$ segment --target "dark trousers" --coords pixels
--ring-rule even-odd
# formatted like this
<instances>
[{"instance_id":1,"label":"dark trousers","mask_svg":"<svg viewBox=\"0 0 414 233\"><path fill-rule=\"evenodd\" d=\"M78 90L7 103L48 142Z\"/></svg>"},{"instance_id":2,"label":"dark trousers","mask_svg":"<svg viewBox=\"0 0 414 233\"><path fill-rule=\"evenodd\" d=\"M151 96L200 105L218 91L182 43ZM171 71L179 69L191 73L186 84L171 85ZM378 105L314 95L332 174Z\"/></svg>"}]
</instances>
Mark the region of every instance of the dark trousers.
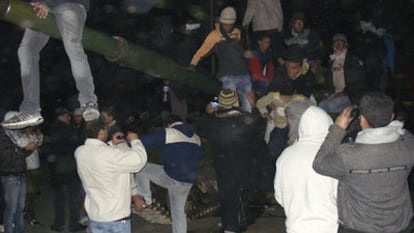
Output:
<instances>
[{"instance_id":1,"label":"dark trousers","mask_svg":"<svg viewBox=\"0 0 414 233\"><path fill-rule=\"evenodd\" d=\"M235 152L227 154L219 154L214 156L215 167L218 185L220 200L220 214L224 230L237 232L241 232L242 228L248 224L252 220L247 203L248 190L246 189L248 180L250 163L245 153L239 153Z\"/></svg>"},{"instance_id":2,"label":"dark trousers","mask_svg":"<svg viewBox=\"0 0 414 233\"><path fill-rule=\"evenodd\" d=\"M55 214L54 225L58 228L64 228L65 222L65 203L68 203L69 211L69 222L68 226L69 230L75 229L78 227L78 223L80 215L81 199L81 183L76 173L71 172L69 173L58 173L54 174L53 180L54 196L54 202Z\"/></svg>"}]
</instances>

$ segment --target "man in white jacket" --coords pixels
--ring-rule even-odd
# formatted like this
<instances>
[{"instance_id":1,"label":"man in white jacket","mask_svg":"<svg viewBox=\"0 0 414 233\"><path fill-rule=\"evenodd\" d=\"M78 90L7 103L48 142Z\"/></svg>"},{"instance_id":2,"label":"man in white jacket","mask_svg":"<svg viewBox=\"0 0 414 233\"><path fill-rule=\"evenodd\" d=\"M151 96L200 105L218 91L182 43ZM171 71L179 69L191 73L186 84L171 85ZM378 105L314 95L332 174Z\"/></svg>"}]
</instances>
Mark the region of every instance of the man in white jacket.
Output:
<instances>
[{"instance_id":1,"label":"man in white jacket","mask_svg":"<svg viewBox=\"0 0 414 233\"><path fill-rule=\"evenodd\" d=\"M304 102L292 102L285 110L291 129L298 129L298 137L295 143L284 150L276 163L276 174L274 183L275 197L284 209L286 216L286 232L291 233L336 233L338 229L336 199L337 180L329 177L317 174L312 168L312 164L318 150L327 135L329 126L334 123L328 114L318 107L306 105Z\"/></svg>"},{"instance_id":2,"label":"man in white jacket","mask_svg":"<svg viewBox=\"0 0 414 233\"><path fill-rule=\"evenodd\" d=\"M85 130L87 138L84 145L77 148L75 154L79 175L86 193L84 206L90 220L90 228L93 233L104 232L114 232L127 233L131 233L131 225L130 218L131 210L130 206L132 198L136 210L142 210L144 202L137 194L136 185L131 174L139 171L143 168L147 161L147 155L144 147L136 133L128 133L127 138L131 145L131 148L120 148L109 146L105 143L107 139L108 131L101 119L93 121L87 122ZM118 142L112 143L125 142L121 137Z\"/></svg>"}]
</instances>

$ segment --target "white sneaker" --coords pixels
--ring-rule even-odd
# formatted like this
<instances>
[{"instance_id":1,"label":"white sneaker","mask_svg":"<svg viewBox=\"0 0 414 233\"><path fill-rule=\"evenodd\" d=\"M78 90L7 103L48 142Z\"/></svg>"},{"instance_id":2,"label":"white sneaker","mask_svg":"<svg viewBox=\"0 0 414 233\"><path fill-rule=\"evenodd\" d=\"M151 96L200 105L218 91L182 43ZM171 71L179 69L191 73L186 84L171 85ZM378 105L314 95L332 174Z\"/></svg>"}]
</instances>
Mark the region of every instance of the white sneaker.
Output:
<instances>
[{"instance_id":1,"label":"white sneaker","mask_svg":"<svg viewBox=\"0 0 414 233\"><path fill-rule=\"evenodd\" d=\"M4 225L0 225L0 232L4 232Z\"/></svg>"},{"instance_id":2,"label":"white sneaker","mask_svg":"<svg viewBox=\"0 0 414 233\"><path fill-rule=\"evenodd\" d=\"M82 114L83 117L85 121L92 121L97 119L100 117L100 113L98 109L98 105L95 103L89 102L91 103L87 103L83 105L82 105L81 109L83 113Z\"/></svg>"},{"instance_id":3,"label":"white sneaker","mask_svg":"<svg viewBox=\"0 0 414 233\"><path fill-rule=\"evenodd\" d=\"M30 114L22 112L18 112L16 115L9 119L2 122L1 125L6 129L20 129L25 128L31 126L35 126L39 125L44 122L44 120L40 113L32 114Z\"/></svg>"}]
</instances>

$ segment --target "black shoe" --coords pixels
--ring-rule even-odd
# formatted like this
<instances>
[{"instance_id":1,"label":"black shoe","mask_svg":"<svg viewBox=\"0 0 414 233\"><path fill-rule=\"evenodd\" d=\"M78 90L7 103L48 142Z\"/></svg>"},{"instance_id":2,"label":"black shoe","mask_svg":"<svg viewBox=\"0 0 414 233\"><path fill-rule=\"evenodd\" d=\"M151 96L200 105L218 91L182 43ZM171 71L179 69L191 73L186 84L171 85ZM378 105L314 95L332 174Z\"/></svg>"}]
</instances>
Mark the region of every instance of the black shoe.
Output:
<instances>
[{"instance_id":1,"label":"black shoe","mask_svg":"<svg viewBox=\"0 0 414 233\"><path fill-rule=\"evenodd\" d=\"M51 225L50 229L53 231L58 232L62 232L64 230L63 226L61 226Z\"/></svg>"},{"instance_id":2,"label":"black shoe","mask_svg":"<svg viewBox=\"0 0 414 233\"><path fill-rule=\"evenodd\" d=\"M85 230L85 229L88 227L83 225L79 224L74 227L73 228L69 228L69 231L72 232L76 232Z\"/></svg>"}]
</instances>

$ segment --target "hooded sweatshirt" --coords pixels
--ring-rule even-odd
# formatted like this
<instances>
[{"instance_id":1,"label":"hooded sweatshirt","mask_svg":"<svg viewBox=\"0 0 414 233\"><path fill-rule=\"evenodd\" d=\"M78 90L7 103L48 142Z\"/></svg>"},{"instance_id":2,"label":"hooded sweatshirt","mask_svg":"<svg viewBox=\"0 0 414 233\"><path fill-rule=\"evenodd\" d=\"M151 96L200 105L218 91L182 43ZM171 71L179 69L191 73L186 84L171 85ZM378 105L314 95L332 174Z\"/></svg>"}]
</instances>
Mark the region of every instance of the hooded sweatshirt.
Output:
<instances>
[{"instance_id":1,"label":"hooded sweatshirt","mask_svg":"<svg viewBox=\"0 0 414 233\"><path fill-rule=\"evenodd\" d=\"M283 206L286 216L286 232L291 233L336 233L338 228L336 200L337 180L329 177L317 174L312 168L312 164L316 154L328 133L328 129L333 122L329 115L319 108L314 106L309 106L300 118L299 129L299 138L297 142L285 149L279 158L276 163L276 174L274 184L276 200Z\"/></svg>"}]
</instances>

